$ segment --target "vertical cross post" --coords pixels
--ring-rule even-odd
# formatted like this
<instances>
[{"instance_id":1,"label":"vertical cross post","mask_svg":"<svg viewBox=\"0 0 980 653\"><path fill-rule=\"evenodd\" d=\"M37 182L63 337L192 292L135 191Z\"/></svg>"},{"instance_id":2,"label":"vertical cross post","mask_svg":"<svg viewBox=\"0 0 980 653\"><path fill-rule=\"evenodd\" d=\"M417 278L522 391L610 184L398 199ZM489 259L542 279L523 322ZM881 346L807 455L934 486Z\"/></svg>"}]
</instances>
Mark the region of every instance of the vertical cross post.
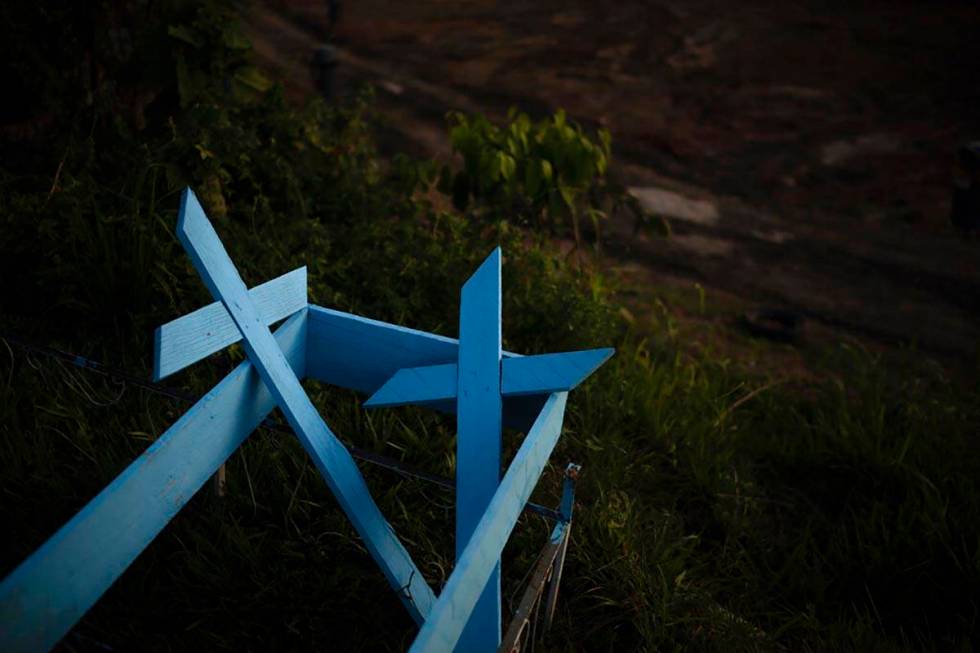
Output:
<instances>
[{"instance_id":1,"label":"vertical cross post","mask_svg":"<svg viewBox=\"0 0 980 653\"><path fill-rule=\"evenodd\" d=\"M462 288L461 298L458 364L456 498L456 557L458 561L494 495L500 482L502 411L501 380L502 333L501 322L501 250L496 248ZM494 652L501 640L500 563L499 559L462 633L455 650L468 653Z\"/></svg>"}]
</instances>

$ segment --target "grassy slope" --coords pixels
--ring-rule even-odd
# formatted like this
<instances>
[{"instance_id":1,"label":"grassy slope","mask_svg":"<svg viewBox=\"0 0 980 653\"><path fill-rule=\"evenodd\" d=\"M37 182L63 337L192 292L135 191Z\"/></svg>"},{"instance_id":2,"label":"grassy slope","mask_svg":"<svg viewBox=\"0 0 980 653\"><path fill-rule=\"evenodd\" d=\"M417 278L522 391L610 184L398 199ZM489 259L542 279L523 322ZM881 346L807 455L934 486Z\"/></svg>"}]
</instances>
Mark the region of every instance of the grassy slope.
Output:
<instances>
[{"instance_id":1,"label":"grassy slope","mask_svg":"<svg viewBox=\"0 0 980 653\"><path fill-rule=\"evenodd\" d=\"M460 283L496 242L505 245L505 346L525 353L614 344L620 352L593 380L572 394L566 432L539 491L540 500L554 502L564 461L583 463L576 522L556 629L544 643L555 650L968 650L975 635L980 569L976 394L962 390L912 356L887 362L853 347L828 351L816 381L769 384L781 374L748 375L709 348L694 356L668 320L634 329L621 320L608 278L561 263L550 245L500 227L485 228L431 207L420 193L414 165L380 166L362 113L290 109L274 99L241 104L203 94L181 110L150 112L147 129L135 132L98 104L73 117L82 129L49 132L28 147L6 143L0 202L4 326L131 369L148 369L151 327L200 305L206 296L172 236L178 191L186 182L199 189L249 283L256 283L304 263L310 266L312 296L318 303L453 335ZM404 649L414 630L298 445L289 437L258 431L229 462L229 495L222 504L197 496L79 625L64 647L88 651L101 641L118 649L191 650ZM64 368L0 350L1 523L15 525L0 546L0 572L11 569L172 423L183 407ZM433 472L452 474L453 421L412 408L365 414L356 395L310 386L329 425L355 444L398 457ZM451 563L451 495L366 468L380 504L435 586L443 583ZM547 526L538 518L525 518L505 555L508 599L543 541ZM203 392L233 362L221 356L176 378L175 383Z\"/></svg>"}]
</instances>

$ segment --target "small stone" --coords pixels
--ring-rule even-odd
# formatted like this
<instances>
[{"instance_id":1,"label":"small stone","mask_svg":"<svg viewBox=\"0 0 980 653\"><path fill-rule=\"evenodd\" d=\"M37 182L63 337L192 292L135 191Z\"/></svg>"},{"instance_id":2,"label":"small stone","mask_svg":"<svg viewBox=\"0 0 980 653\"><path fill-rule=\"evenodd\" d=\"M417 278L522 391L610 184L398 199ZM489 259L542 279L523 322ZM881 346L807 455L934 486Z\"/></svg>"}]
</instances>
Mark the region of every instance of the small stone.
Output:
<instances>
[{"instance_id":1,"label":"small stone","mask_svg":"<svg viewBox=\"0 0 980 653\"><path fill-rule=\"evenodd\" d=\"M692 199L675 192L655 187L629 187L629 192L638 199L644 209L658 215L682 220L702 225L712 225L718 222L720 217L716 204L710 201Z\"/></svg>"}]
</instances>

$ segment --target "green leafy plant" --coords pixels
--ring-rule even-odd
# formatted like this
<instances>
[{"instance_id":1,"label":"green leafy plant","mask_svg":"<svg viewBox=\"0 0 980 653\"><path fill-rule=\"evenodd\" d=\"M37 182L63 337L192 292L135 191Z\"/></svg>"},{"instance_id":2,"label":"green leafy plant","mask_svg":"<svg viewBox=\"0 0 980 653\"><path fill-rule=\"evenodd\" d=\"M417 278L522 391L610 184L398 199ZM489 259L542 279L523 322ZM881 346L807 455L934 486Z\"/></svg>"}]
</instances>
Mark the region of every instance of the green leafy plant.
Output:
<instances>
[{"instance_id":1,"label":"green leafy plant","mask_svg":"<svg viewBox=\"0 0 980 653\"><path fill-rule=\"evenodd\" d=\"M539 229L550 235L559 234L570 228L577 245L581 244L583 235L582 222L586 218L598 242L600 223L617 210L628 209L641 221L649 220L636 201L621 186L610 179L608 173L611 156L611 138L608 130L600 129L594 139L560 110L548 118L535 123L525 114L511 109L505 126L497 126L481 115L468 115L456 112L449 114L450 138L453 150L462 157L462 167L454 173L448 165L442 169L438 185L439 191L451 196L456 208L473 216L493 221L509 221Z\"/></svg>"},{"instance_id":2,"label":"green leafy plant","mask_svg":"<svg viewBox=\"0 0 980 653\"><path fill-rule=\"evenodd\" d=\"M252 46L244 35L233 4L213 1L200 4L192 14L168 26L167 33L174 43L174 60L177 84L181 105L187 106L200 99L210 97L217 93L230 93L240 99L256 99L272 87L271 81L259 70L249 62L247 55Z\"/></svg>"}]
</instances>

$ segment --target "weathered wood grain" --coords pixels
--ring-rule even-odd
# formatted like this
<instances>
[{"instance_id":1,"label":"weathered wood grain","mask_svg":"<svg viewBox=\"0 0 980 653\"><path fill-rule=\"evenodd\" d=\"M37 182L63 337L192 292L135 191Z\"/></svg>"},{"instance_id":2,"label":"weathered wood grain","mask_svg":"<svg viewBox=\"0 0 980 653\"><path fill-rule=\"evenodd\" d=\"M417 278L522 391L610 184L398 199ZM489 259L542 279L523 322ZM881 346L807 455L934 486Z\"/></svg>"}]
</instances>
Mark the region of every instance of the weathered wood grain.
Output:
<instances>
[{"instance_id":1,"label":"weathered wood grain","mask_svg":"<svg viewBox=\"0 0 980 653\"><path fill-rule=\"evenodd\" d=\"M158 327L155 338L153 379L158 381L242 339L241 334L223 305L218 301ZM248 295L255 305L264 324L268 325L283 319L307 306L307 271L305 266L252 288Z\"/></svg>"}]
</instances>

